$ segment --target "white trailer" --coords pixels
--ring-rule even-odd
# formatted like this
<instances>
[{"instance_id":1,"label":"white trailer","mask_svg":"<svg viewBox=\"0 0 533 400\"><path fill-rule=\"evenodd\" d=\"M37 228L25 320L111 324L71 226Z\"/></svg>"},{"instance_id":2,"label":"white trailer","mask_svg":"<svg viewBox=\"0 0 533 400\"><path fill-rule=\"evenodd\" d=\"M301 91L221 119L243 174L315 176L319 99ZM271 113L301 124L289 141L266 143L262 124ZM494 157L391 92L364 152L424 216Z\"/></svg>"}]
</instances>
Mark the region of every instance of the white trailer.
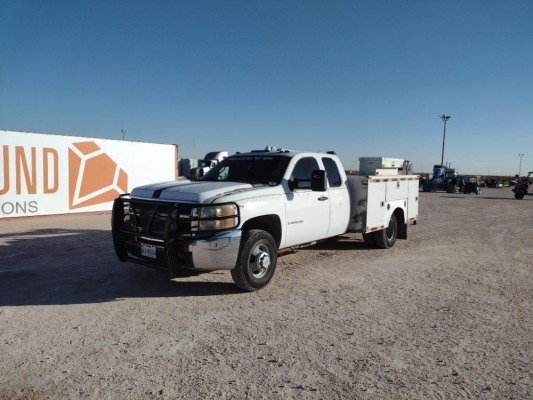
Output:
<instances>
[{"instance_id":1,"label":"white trailer","mask_svg":"<svg viewBox=\"0 0 533 400\"><path fill-rule=\"evenodd\" d=\"M131 192L132 188L156 181L177 179L178 174L177 166L178 154L178 145L134 142L130 141L0 130L0 218L25 217L31 216L88 212L110 211L114 200L119 194Z\"/></svg>"}]
</instances>

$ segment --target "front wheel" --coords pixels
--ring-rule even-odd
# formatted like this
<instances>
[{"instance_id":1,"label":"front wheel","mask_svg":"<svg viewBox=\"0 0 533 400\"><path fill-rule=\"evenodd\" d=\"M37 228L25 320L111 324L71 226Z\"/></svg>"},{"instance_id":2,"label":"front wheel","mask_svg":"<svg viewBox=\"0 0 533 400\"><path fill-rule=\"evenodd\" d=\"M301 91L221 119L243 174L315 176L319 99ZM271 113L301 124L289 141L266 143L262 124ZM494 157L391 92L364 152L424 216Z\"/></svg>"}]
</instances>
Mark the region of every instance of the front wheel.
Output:
<instances>
[{"instance_id":1,"label":"front wheel","mask_svg":"<svg viewBox=\"0 0 533 400\"><path fill-rule=\"evenodd\" d=\"M124 262L128 260L128 255L123 235L120 232L122 227L124 223L125 216L124 203L119 199L115 200L113 205L111 222L112 228L112 238L115 251L117 257L119 261Z\"/></svg>"},{"instance_id":2,"label":"front wheel","mask_svg":"<svg viewBox=\"0 0 533 400\"><path fill-rule=\"evenodd\" d=\"M277 246L272 236L266 231L255 229L243 232L236 265L231 271L232 278L237 286L246 291L255 291L262 288L268 284L272 278L277 264Z\"/></svg>"},{"instance_id":3,"label":"front wheel","mask_svg":"<svg viewBox=\"0 0 533 400\"><path fill-rule=\"evenodd\" d=\"M375 243L378 248L384 249L393 247L396 241L398 232L398 225L396 215L392 214L387 228L376 232L374 234Z\"/></svg>"}]
</instances>

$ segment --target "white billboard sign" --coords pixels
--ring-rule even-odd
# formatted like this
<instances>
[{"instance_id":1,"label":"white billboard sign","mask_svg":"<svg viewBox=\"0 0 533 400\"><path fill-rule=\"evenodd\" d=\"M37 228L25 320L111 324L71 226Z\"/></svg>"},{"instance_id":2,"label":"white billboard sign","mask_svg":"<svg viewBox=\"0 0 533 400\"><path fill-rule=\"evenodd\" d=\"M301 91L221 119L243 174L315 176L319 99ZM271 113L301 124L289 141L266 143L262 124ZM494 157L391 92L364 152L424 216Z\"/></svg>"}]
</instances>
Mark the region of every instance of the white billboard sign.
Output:
<instances>
[{"instance_id":1,"label":"white billboard sign","mask_svg":"<svg viewBox=\"0 0 533 400\"><path fill-rule=\"evenodd\" d=\"M174 181L177 176L177 145L170 145L44 134L0 130L0 218L84 212L107 211L111 210L113 200L120 194L130 192L133 187L155 182Z\"/></svg>"}]
</instances>

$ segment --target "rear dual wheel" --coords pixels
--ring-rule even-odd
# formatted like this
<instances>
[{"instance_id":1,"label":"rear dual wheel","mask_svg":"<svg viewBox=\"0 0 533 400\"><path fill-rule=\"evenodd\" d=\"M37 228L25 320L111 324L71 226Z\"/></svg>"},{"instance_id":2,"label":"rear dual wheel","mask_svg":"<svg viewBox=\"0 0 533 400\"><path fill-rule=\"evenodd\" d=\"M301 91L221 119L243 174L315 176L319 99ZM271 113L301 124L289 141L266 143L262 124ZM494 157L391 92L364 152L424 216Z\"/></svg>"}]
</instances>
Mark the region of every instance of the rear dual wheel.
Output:
<instances>
[{"instance_id":1,"label":"rear dual wheel","mask_svg":"<svg viewBox=\"0 0 533 400\"><path fill-rule=\"evenodd\" d=\"M379 231L374 232L374 239L375 245L379 248L385 249L393 247L396 241L398 233L398 224L397 219L395 214L392 214L387 228Z\"/></svg>"}]
</instances>

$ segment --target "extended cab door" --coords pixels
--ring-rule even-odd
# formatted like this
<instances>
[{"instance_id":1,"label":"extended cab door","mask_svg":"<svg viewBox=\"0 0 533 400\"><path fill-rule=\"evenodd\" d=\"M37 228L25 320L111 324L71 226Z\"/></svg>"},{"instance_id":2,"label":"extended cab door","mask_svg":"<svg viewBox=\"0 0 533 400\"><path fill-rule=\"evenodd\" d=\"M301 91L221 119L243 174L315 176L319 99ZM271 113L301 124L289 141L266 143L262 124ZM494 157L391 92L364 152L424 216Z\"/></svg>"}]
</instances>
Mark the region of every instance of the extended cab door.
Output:
<instances>
[{"instance_id":1,"label":"extended cab door","mask_svg":"<svg viewBox=\"0 0 533 400\"><path fill-rule=\"evenodd\" d=\"M331 237L346 233L348 227L350 216L350 199L346 183L346 177L338 158L333 158L329 156L323 156L321 159L327 174L329 203L330 209L330 219L327 237Z\"/></svg>"},{"instance_id":2,"label":"extended cab door","mask_svg":"<svg viewBox=\"0 0 533 400\"><path fill-rule=\"evenodd\" d=\"M330 204L328 192L317 192L311 190L311 175L314 170L320 170L319 165L316 159L312 156L296 155L291 163L296 161L288 179L287 185L285 189L286 193L286 233L284 247L289 247L294 245L303 244L327 237L329 225L330 211Z\"/></svg>"}]
</instances>

